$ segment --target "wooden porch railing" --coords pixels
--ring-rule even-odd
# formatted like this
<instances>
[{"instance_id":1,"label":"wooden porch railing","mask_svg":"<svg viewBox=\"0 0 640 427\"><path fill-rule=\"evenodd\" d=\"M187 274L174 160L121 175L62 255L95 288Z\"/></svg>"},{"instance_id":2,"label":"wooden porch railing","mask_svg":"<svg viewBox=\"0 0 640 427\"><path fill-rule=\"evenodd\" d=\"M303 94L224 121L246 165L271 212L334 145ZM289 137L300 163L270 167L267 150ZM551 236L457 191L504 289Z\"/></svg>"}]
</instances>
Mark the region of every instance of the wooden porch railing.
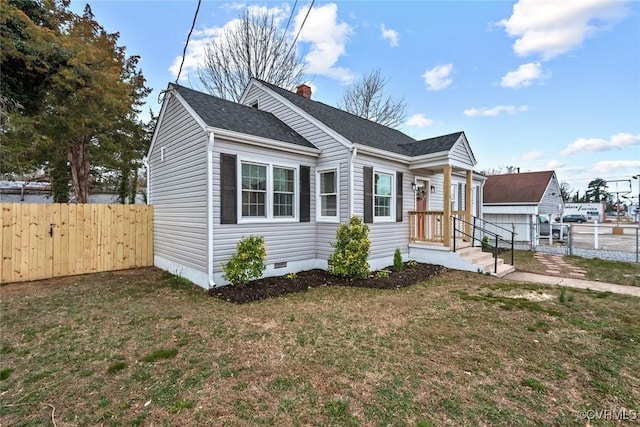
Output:
<instances>
[{"instance_id":1,"label":"wooden porch railing","mask_svg":"<svg viewBox=\"0 0 640 427\"><path fill-rule=\"evenodd\" d=\"M427 242L444 243L445 241L443 231L444 211L409 211L410 237L410 242ZM452 211L452 217L464 218L465 212L463 211Z\"/></svg>"},{"instance_id":2,"label":"wooden porch railing","mask_svg":"<svg viewBox=\"0 0 640 427\"><path fill-rule=\"evenodd\" d=\"M431 242L444 243L443 228L444 211L409 211L410 235L410 242Z\"/></svg>"}]
</instances>

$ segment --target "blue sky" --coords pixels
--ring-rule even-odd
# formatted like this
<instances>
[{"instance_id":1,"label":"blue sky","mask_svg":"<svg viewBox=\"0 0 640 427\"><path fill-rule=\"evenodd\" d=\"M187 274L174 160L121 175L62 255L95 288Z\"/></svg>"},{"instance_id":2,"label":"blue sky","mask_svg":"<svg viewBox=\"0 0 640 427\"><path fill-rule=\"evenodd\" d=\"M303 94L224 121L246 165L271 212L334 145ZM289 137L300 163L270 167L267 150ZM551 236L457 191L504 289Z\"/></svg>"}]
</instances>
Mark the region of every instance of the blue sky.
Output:
<instances>
[{"instance_id":1,"label":"blue sky","mask_svg":"<svg viewBox=\"0 0 640 427\"><path fill-rule=\"evenodd\" d=\"M387 80L386 93L406 99L407 120L400 130L418 139L464 130L478 161L477 170L498 169L513 165L524 171L556 170L559 180L582 192L592 179L631 180L635 199L640 181L630 177L640 174L640 2L615 0L523 0L513 1L316 1L295 44L307 67L306 81L313 87L313 99L335 106L349 83L378 67ZM89 1L97 20L110 32L120 32L120 44L126 46L128 55L141 55L140 66L152 91L146 107L159 112L158 93L175 79L198 0L164 1L100 1ZM247 7L271 8L281 19L283 30L293 10L293 18L287 36L294 40L311 2L231 2L203 0L186 56L179 83L201 90L196 71L207 43L213 39ZM73 1L71 8L79 13L87 2ZM628 187L627 183L618 183L619 189Z\"/></svg>"}]
</instances>

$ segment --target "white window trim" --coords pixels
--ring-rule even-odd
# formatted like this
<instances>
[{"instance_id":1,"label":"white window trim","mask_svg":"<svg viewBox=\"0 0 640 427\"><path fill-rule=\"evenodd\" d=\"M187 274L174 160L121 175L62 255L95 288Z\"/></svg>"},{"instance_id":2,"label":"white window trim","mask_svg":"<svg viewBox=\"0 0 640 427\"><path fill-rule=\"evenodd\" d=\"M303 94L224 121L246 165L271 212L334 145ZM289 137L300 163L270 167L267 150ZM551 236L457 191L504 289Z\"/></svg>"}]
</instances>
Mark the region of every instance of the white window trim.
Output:
<instances>
[{"instance_id":1,"label":"white window trim","mask_svg":"<svg viewBox=\"0 0 640 427\"><path fill-rule=\"evenodd\" d=\"M396 222L396 202L395 204L396 196L396 181L397 177L395 171L374 168L373 173L372 194L373 198L372 203L373 215L373 219L374 223ZM376 195L375 190L375 178L376 174L382 174L391 176L391 187L390 216L375 216L375 199Z\"/></svg>"},{"instance_id":2,"label":"white window trim","mask_svg":"<svg viewBox=\"0 0 640 427\"><path fill-rule=\"evenodd\" d=\"M340 186L341 182L340 177L340 168L338 164L334 166L327 166L316 170L316 222L340 223ZM334 171L336 174L336 216L323 216L321 206L321 194L320 189L321 181L320 177L322 173L331 172Z\"/></svg>"},{"instance_id":3,"label":"white window trim","mask_svg":"<svg viewBox=\"0 0 640 427\"><path fill-rule=\"evenodd\" d=\"M258 157L238 157L239 167L236 173L237 185L237 190L236 194L237 200L237 212L238 224L275 223L291 223L298 222L300 217L299 208L300 165L284 162L276 162ZM266 179L267 177L267 185L265 199L265 217L244 217L242 214L242 163L256 164L267 167ZM273 193L274 188L273 181L273 167L279 168L294 169L294 182L293 217L275 217L273 214L273 204L274 200Z\"/></svg>"},{"instance_id":4,"label":"white window trim","mask_svg":"<svg viewBox=\"0 0 640 427\"><path fill-rule=\"evenodd\" d=\"M451 199L450 201L451 211L458 211L458 182L452 182L451 187Z\"/></svg>"}]
</instances>

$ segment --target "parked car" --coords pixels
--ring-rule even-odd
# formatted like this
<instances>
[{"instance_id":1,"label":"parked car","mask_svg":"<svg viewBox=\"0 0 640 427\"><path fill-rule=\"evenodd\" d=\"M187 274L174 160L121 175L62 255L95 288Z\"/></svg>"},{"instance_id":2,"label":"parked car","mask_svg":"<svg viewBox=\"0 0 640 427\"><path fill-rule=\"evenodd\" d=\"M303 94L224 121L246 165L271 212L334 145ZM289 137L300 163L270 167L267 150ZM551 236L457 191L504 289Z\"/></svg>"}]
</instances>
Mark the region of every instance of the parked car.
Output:
<instances>
[{"instance_id":1,"label":"parked car","mask_svg":"<svg viewBox=\"0 0 640 427\"><path fill-rule=\"evenodd\" d=\"M563 222L569 222L582 223L587 222L587 218L585 215L575 214L569 214L571 215L567 215L563 216Z\"/></svg>"},{"instance_id":2,"label":"parked car","mask_svg":"<svg viewBox=\"0 0 640 427\"><path fill-rule=\"evenodd\" d=\"M550 229L551 231L553 239L560 239L560 237L567 238L569 231L569 226L558 223L550 223L548 219L542 216L538 216L538 230L540 236L549 236Z\"/></svg>"}]
</instances>

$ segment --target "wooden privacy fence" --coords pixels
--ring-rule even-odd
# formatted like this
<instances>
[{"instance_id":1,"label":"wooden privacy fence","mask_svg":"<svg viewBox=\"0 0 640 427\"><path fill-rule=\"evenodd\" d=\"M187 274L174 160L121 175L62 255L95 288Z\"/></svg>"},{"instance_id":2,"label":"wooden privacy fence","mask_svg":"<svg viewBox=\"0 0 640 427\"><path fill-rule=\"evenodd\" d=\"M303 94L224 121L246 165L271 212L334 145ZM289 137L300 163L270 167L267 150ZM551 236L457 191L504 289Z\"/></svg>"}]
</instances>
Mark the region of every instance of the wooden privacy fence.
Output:
<instances>
[{"instance_id":1,"label":"wooden privacy fence","mask_svg":"<svg viewBox=\"0 0 640 427\"><path fill-rule=\"evenodd\" d=\"M0 283L23 281L148 266L153 265L152 217L153 213L152 206L111 204L44 204L2 203L0 217Z\"/></svg>"}]
</instances>

